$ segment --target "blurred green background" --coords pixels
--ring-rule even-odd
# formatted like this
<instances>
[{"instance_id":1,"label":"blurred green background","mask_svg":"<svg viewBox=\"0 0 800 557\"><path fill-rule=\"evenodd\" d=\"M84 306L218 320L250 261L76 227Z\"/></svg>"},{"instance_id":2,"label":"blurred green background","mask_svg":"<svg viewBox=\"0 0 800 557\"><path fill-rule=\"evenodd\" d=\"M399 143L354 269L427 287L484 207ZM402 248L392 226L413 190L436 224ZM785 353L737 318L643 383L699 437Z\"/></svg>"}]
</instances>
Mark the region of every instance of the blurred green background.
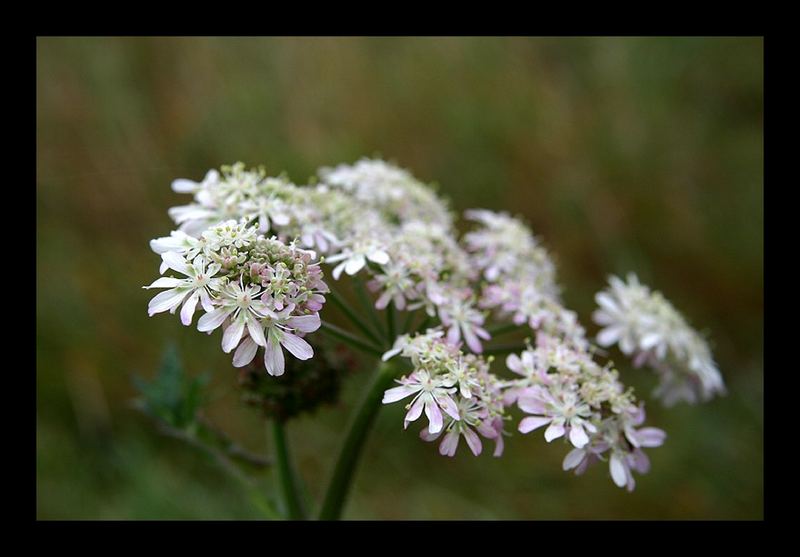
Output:
<instances>
[{"instance_id":1,"label":"blurred green background","mask_svg":"<svg viewBox=\"0 0 800 557\"><path fill-rule=\"evenodd\" d=\"M147 241L171 230L166 208L187 202L168 188L174 177L201 178L207 169L239 160L303 181L318 167L378 154L407 168L424 181L437 182L456 210L479 206L522 214L556 257L566 300L591 330L592 294L604 285L606 274L632 271L668 296L696 327L709 331L730 394L702 406L665 409L648 397L655 382L649 374L623 366L623 377L648 403L649 422L668 431L667 444L651 451L652 469L630 494L615 487L602 466L578 478L559 469L566 447L546 444L540 436L513 436L502 459L472 458L462 447L457 459L445 459L410 430L403 432L401 405L384 408L366 450L345 517L362 519L763 518L763 41L758 38L88 38L39 38L37 50L37 489L39 518L257 518L259 513L245 493L201 452L158 434L150 423L131 408L133 374L152 377L168 341L175 341L191 374L212 371L210 419L251 450L266 453L270 443L259 414L239 404L234 370L218 343L166 316L147 318L146 305L153 293L140 289L157 277L158 261ZM367 374L348 377L341 402L292 423L288 434L311 496L321 496L342 430Z\"/></svg>"}]
</instances>

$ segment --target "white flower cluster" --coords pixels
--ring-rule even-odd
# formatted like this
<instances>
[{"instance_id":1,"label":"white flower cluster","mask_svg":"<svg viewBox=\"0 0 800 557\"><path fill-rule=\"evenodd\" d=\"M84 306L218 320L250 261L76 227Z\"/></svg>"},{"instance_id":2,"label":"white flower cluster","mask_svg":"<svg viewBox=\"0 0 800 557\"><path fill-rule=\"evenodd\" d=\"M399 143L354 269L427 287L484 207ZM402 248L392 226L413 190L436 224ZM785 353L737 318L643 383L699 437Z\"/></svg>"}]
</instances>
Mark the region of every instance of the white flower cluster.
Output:
<instances>
[{"instance_id":1,"label":"white flower cluster","mask_svg":"<svg viewBox=\"0 0 800 557\"><path fill-rule=\"evenodd\" d=\"M305 360L313 357L313 348L301 337L320 328L319 312L325 302L324 293L328 291L314 252L298 248L294 243L286 244L274 237L268 238L258 233L257 227L248 225L246 219L224 221L205 230L198 239L177 230L168 237L153 240L150 247L162 256L161 273L171 270L184 277L161 277L145 288L169 288L151 299L148 309L150 315L166 311L174 312L181 306L180 316L183 325L190 326L199 300L205 314L198 319L197 330L209 333L223 326L222 349L226 354L234 351L233 364L237 367L245 366L254 359L259 346L265 349L264 361L266 369L271 375L282 375L285 367L283 347L298 359Z\"/></svg>"},{"instance_id":2,"label":"white flower cluster","mask_svg":"<svg viewBox=\"0 0 800 557\"><path fill-rule=\"evenodd\" d=\"M495 441L494 455L501 455L509 407L516 405L528 415L517 426L523 434L544 426L547 442L560 438L571 446L563 467L581 473L593 462L608 461L612 479L620 486L634 487L632 471L646 472L649 464L641 448L660 446L666 435L659 429L642 427L644 410L620 381L616 369L594 362L595 351L575 313L562 305L553 260L523 222L506 214L474 209L465 215L477 225L459 240L452 213L434 191L404 170L380 160L363 159L353 164L319 169L317 183L297 186L284 177L270 177L262 170L248 170L240 163L207 173L203 181L175 180L173 190L194 195L193 202L168 211L179 229L150 243L153 250L162 255L162 274L171 269L186 278L162 277L149 286L169 289L151 300L149 314L180 309L182 323L189 325L198 302L205 312L197 326L206 333L223 326L222 350L234 353L234 365L242 367L254 359L259 346L264 348L265 368L275 376L284 370L283 347L300 360L314 355L303 336L318 329L327 287L318 263L330 264L333 279L365 273L368 287L375 295L374 308L427 313L422 326L396 338L384 360L399 355L410 360L414 370L384 394L384 404L411 398L404 421L406 427L424 414L428 422L420 436L429 442L441 438L439 453L453 457L462 436L475 456L483 451L481 438ZM594 317L605 326L597 341L604 346L619 341L623 351L652 366L662 375L660 395L668 401L698 393L703 399L723 388L707 346L661 296L639 286L612 279L612 292L597 295L602 308ZM516 377L504 379L490 371L491 357L481 357L491 331L517 327L532 332L536 343L507 357L506 366Z\"/></svg>"},{"instance_id":3,"label":"white flower cluster","mask_svg":"<svg viewBox=\"0 0 800 557\"><path fill-rule=\"evenodd\" d=\"M618 377L618 372L609 365L599 366L590 354L546 335L539 335L536 348L529 348L520 355L512 354L507 359L507 367L522 378L505 383L504 400L508 405L516 401L519 408L530 415L519 422L518 430L524 434L547 425L544 436L547 443L565 436L573 448L565 457L563 465L564 470L574 469L580 474L592 463L608 458L611 477L617 485L632 490L635 484L631 469L645 474L649 467L647 458L641 448L661 446L666 436L662 430L655 428L636 429L644 420L644 408L637 405L630 390L625 390Z\"/></svg>"},{"instance_id":4,"label":"white flower cluster","mask_svg":"<svg viewBox=\"0 0 800 557\"><path fill-rule=\"evenodd\" d=\"M689 326L683 317L660 293L642 285L634 274L629 274L626 282L615 276L609 278L609 288L596 294L596 301L599 307L594 313L593 317L596 323L604 328L597 334L597 341L602 347L617 343L624 354L631 357L636 367L647 365L659 375L659 383L654 394L668 407L679 401L694 403L708 400L714 396L725 392L724 384L707 342L699 333Z\"/></svg>"},{"instance_id":5,"label":"white flower cluster","mask_svg":"<svg viewBox=\"0 0 800 557\"><path fill-rule=\"evenodd\" d=\"M576 314L563 306L559 298L559 289L555 281L555 267L549 255L524 224L504 213L496 213L485 210L473 210L466 213L467 217L481 224L480 228L464 235L464 242L471 254L475 266L480 269L486 282L481 294L479 307L495 309L501 318L510 315L513 322L518 325L527 324L531 329L549 332L580 348L588 347L584 329L579 325Z\"/></svg>"},{"instance_id":6,"label":"white flower cluster","mask_svg":"<svg viewBox=\"0 0 800 557\"><path fill-rule=\"evenodd\" d=\"M434 441L444 434L438 449L442 455L454 456L462 435L474 456L482 452L482 443L478 434L495 442L494 456L500 456L503 451L503 424L505 416L501 381L489 372L489 363L479 355L465 354L446 339L441 329L429 329L426 333L413 336L405 335L398 338L393 349L386 353L383 359L387 360L398 354L411 360L414 370L411 374L398 380L399 386L386 390L383 399L384 404L399 401L413 395L411 402L406 405L408 411L404 420L405 427L420 417L424 410L429 425L419 434L425 441Z\"/></svg>"}]
</instances>

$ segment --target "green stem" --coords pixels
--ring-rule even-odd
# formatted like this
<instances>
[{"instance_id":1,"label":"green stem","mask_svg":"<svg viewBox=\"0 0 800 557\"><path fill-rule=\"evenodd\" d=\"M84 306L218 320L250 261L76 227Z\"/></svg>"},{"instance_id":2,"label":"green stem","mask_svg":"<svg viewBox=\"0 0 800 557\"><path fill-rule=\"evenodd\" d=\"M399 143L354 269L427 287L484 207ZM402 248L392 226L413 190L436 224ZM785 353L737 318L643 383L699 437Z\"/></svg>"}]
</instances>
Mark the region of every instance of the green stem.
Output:
<instances>
[{"instance_id":1,"label":"green stem","mask_svg":"<svg viewBox=\"0 0 800 557\"><path fill-rule=\"evenodd\" d=\"M356 295L364 311L368 316L372 323L378 333L379 338L384 337L384 331L379 319L373 303L368 297L366 288L362 281L357 277L353 277L353 284Z\"/></svg>"},{"instance_id":2,"label":"green stem","mask_svg":"<svg viewBox=\"0 0 800 557\"><path fill-rule=\"evenodd\" d=\"M272 423L273 441L275 449L275 456L279 481L282 495L289 518L293 520L302 520L306 518L305 511L301 500L299 496L298 481L291 460L283 422L276 418Z\"/></svg>"},{"instance_id":3,"label":"green stem","mask_svg":"<svg viewBox=\"0 0 800 557\"><path fill-rule=\"evenodd\" d=\"M351 333L334 325L327 322L323 321L321 327L325 332L338 339L362 351L381 358L383 352L366 341L357 337Z\"/></svg>"},{"instance_id":4,"label":"green stem","mask_svg":"<svg viewBox=\"0 0 800 557\"><path fill-rule=\"evenodd\" d=\"M513 352L519 352L523 351L527 349L527 345L520 343L515 343L511 344L506 344L489 347L484 350L482 354L485 355L502 355L509 354Z\"/></svg>"},{"instance_id":5,"label":"green stem","mask_svg":"<svg viewBox=\"0 0 800 557\"><path fill-rule=\"evenodd\" d=\"M424 318L423 320L416 329L415 332L417 333L421 333L425 331L431 323L432 323L433 319L431 316L426 313Z\"/></svg>"},{"instance_id":6,"label":"green stem","mask_svg":"<svg viewBox=\"0 0 800 557\"><path fill-rule=\"evenodd\" d=\"M520 326L513 323L501 324L486 330L493 337L499 336L507 333L519 330Z\"/></svg>"},{"instance_id":7,"label":"green stem","mask_svg":"<svg viewBox=\"0 0 800 557\"><path fill-rule=\"evenodd\" d=\"M380 365L376 371L372 382L354 416L340 450L319 515L320 520L338 520L341 516L343 507L348 493L359 457L381 404L383 394L396 375L397 369L392 362L385 362Z\"/></svg>"},{"instance_id":8,"label":"green stem","mask_svg":"<svg viewBox=\"0 0 800 557\"><path fill-rule=\"evenodd\" d=\"M381 340L371 329L364 324L364 320L360 318L345 300L335 292L332 289L328 294L330 298L342 311L353 324L355 325L373 342L381 346Z\"/></svg>"},{"instance_id":9,"label":"green stem","mask_svg":"<svg viewBox=\"0 0 800 557\"><path fill-rule=\"evenodd\" d=\"M414 321L417 315L417 311L407 311L408 314L402 326L401 330L401 334L405 334L409 332Z\"/></svg>"},{"instance_id":10,"label":"green stem","mask_svg":"<svg viewBox=\"0 0 800 557\"><path fill-rule=\"evenodd\" d=\"M390 303L387 307L387 312L386 316L387 322L387 339L388 345L391 349L395 341L396 337L395 310L394 305Z\"/></svg>"}]
</instances>

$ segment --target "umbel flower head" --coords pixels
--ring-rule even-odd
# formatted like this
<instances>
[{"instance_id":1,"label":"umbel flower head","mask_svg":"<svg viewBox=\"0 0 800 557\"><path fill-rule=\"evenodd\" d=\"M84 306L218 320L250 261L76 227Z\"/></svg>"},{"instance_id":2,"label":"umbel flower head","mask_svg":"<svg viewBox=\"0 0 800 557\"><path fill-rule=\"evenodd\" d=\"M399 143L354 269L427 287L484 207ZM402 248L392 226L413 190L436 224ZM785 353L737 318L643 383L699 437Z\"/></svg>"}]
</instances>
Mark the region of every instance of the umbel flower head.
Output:
<instances>
[{"instance_id":1,"label":"umbel flower head","mask_svg":"<svg viewBox=\"0 0 800 557\"><path fill-rule=\"evenodd\" d=\"M152 299L149 306L150 315L165 311L173 312L182 305L181 318L184 325L190 325L199 299L205 313L197 320L198 331L210 333L222 326L222 350L227 353L234 352L233 365L242 368L254 359L259 347L264 348L264 366L271 375L282 375L285 368L284 349L300 360L307 360L313 356L313 348L301 337L320 328L319 311L325 302L324 295L328 290L314 252L299 248L293 243L287 245L274 237L266 237L244 219L224 221L205 230L194 243L197 249L174 248L161 254L167 269L182 274L185 278L161 277L146 288L170 288ZM156 240L157 249L170 249L166 242Z\"/></svg>"},{"instance_id":2,"label":"umbel flower head","mask_svg":"<svg viewBox=\"0 0 800 557\"><path fill-rule=\"evenodd\" d=\"M315 355L305 337L320 328L328 288L320 265L326 265L335 284L350 277L362 278L377 310L408 312L410 325L419 311L424 324L402 330L382 359L406 358L412 369L383 394L383 404L404 403L403 429L422 422L421 439L437 443L440 454L453 457L464 444L473 455L481 454L487 441L494 442L493 456L500 456L511 430L527 435L539 430L547 443L563 443L567 451L562 467L580 474L597 461L607 463L610 477L620 487L634 489L633 472L646 473L650 465L643 449L660 446L667 436L659 428L643 427L645 412L612 364L597 361L598 351L573 312L564 305L552 257L523 221L506 213L475 209L464 214L474 227L460 237L448 204L408 171L379 159L361 159L355 163L321 168L310 185L295 185L285 176L268 176L263 168L247 170L242 162L208 171L202 181L174 180L173 191L194 196L190 203L168 210L178 229L151 242L151 249L161 256L160 278L147 287L166 289L151 300L148 314L179 311L182 324L190 326L199 309L198 329L209 334L222 328L221 350L233 354L233 366L247 369L248 385L257 387L260 404L273 415L290 416L308 407L296 399L289 405L267 384L288 369L287 377ZM707 344L660 294L651 292L632 277L627 284L613 277L610 289L596 295L600 307L594 317L604 328L596 339L601 347L616 343L638 365L650 365L662 378L656 395L666 401L707 399L724 388ZM493 330L521 330L530 338L498 364L490 354ZM315 391L306 379L326 375L298 371L296 394ZM516 426L509 425L513 405L526 414ZM267 373L254 380L254 362ZM296 360L287 365L286 353Z\"/></svg>"},{"instance_id":3,"label":"umbel flower head","mask_svg":"<svg viewBox=\"0 0 800 557\"><path fill-rule=\"evenodd\" d=\"M599 307L593 314L595 322L604 328L597 334L597 342L602 346L609 346L616 343L625 355L631 357L636 367L647 365L659 375L659 384L654 394L669 406L681 400L691 403L708 400L714 396L725 392L723 381L712 356L708 343L699 333L689 326L683 317L661 294L641 284L635 274L629 274L626 283L614 275L609 278L609 288L597 294L596 299Z\"/></svg>"}]
</instances>

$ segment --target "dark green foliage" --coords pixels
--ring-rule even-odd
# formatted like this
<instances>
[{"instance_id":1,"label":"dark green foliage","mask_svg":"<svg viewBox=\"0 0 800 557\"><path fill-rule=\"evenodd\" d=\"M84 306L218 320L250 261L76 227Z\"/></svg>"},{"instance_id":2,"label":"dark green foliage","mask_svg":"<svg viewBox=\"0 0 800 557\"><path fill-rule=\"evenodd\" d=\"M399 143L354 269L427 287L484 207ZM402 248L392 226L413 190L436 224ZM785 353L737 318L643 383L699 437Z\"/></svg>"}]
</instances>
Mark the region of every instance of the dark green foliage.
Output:
<instances>
[{"instance_id":1,"label":"dark green foliage","mask_svg":"<svg viewBox=\"0 0 800 557\"><path fill-rule=\"evenodd\" d=\"M182 430L189 429L195 424L198 412L203 402L203 388L208 384L209 375L205 374L195 377L191 377L185 374L177 349L174 345L170 344L165 351L158 372L152 381L148 382L138 376L134 376L133 381L141 397L134 402L137 407L150 416L161 420L170 426Z\"/></svg>"}]
</instances>

